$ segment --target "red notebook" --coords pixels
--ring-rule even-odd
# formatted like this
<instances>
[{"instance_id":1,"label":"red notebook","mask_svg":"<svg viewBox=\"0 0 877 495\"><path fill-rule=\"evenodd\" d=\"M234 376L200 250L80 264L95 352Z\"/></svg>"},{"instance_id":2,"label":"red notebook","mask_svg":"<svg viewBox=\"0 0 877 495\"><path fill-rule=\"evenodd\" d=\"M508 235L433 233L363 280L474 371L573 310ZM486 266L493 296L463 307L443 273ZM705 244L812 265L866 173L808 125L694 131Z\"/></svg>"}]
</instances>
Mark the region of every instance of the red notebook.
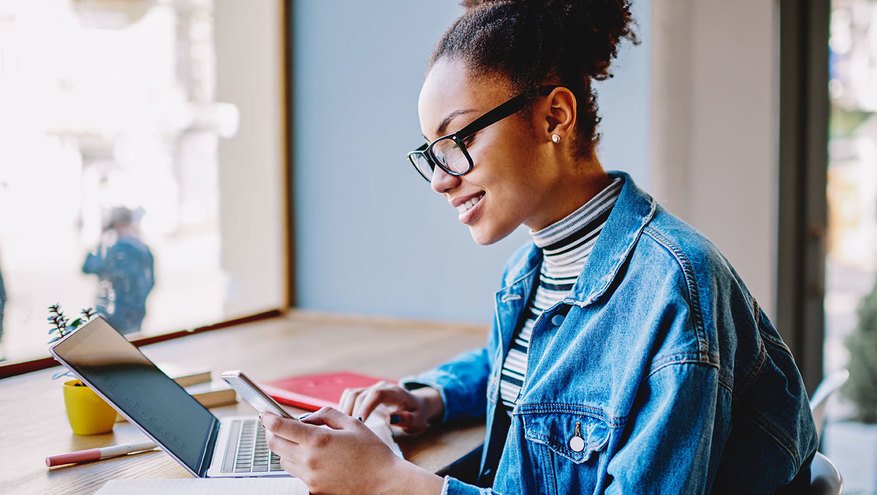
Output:
<instances>
[{"instance_id":1,"label":"red notebook","mask_svg":"<svg viewBox=\"0 0 877 495\"><path fill-rule=\"evenodd\" d=\"M348 388L368 387L380 381L390 381L384 379L347 371L322 374L302 375L269 382L258 383L260 387L278 402L311 411L315 411L325 406L337 408L343 391Z\"/></svg>"}]
</instances>

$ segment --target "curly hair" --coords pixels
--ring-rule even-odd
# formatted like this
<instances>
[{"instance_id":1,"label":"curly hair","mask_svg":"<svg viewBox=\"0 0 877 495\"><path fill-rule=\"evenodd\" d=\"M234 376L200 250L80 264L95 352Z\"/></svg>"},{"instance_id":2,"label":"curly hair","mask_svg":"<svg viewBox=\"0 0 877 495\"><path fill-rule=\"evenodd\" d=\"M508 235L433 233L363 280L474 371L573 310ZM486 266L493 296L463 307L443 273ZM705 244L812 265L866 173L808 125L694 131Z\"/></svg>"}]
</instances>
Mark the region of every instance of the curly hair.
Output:
<instances>
[{"instance_id":1,"label":"curly hair","mask_svg":"<svg viewBox=\"0 0 877 495\"><path fill-rule=\"evenodd\" d=\"M430 60L430 67L440 58L461 59L470 71L478 75L498 74L506 77L514 89L520 92L547 84L561 85L571 90L578 101L576 152L579 156L590 157L600 137L595 128L599 122L597 102L591 83L593 79L602 80L612 76L609 71L610 62L616 57L621 38L627 38L635 44L640 43L633 31L629 0L462 0L462 4L468 10L451 25L436 45Z\"/></svg>"}]
</instances>

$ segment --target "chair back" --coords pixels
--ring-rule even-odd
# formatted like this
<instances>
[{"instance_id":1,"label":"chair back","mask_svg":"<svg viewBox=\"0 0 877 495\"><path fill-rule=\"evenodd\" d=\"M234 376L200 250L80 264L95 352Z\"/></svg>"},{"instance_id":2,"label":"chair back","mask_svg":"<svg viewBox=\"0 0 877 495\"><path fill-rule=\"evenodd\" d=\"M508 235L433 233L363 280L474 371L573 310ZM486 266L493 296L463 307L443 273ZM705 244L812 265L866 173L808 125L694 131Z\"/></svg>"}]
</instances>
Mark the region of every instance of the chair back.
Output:
<instances>
[{"instance_id":1,"label":"chair back","mask_svg":"<svg viewBox=\"0 0 877 495\"><path fill-rule=\"evenodd\" d=\"M844 369L828 375L819 385L815 391L810 401L811 412L816 426L816 430L820 440L820 442L825 420L825 411L828 401L832 394L838 390L847 380L849 376L849 372Z\"/></svg>"},{"instance_id":2,"label":"chair back","mask_svg":"<svg viewBox=\"0 0 877 495\"><path fill-rule=\"evenodd\" d=\"M843 487L843 479L837 467L825 456L817 451L811 464L811 472L810 489L808 493L811 495L841 495Z\"/></svg>"}]
</instances>

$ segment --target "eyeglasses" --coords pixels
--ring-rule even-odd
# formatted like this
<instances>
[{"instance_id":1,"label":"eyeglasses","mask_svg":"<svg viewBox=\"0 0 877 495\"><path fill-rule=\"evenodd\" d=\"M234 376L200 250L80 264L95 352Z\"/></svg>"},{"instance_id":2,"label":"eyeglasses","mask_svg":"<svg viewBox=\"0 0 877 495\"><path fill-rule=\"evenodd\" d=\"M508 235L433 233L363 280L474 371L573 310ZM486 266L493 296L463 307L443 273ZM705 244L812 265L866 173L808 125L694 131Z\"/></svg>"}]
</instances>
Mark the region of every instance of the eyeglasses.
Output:
<instances>
[{"instance_id":1,"label":"eyeglasses","mask_svg":"<svg viewBox=\"0 0 877 495\"><path fill-rule=\"evenodd\" d=\"M431 143L426 143L415 150L408 153L408 158L411 163L424 179L431 182L436 165L446 173L453 176L463 176L473 169L473 161L466 148L465 141L477 132L521 110L529 99L537 95L546 95L559 86L544 86L524 92L491 110L456 132L438 138Z\"/></svg>"}]
</instances>

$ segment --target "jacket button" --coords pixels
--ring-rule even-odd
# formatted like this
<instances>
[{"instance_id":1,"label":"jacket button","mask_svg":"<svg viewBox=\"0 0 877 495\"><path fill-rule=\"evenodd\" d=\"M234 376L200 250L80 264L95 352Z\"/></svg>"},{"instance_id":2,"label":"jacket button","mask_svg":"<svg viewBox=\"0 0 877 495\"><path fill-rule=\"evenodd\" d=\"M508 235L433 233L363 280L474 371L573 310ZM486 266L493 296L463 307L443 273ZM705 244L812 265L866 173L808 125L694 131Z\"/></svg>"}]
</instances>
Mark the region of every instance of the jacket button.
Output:
<instances>
[{"instance_id":1,"label":"jacket button","mask_svg":"<svg viewBox=\"0 0 877 495\"><path fill-rule=\"evenodd\" d=\"M559 314L552 316L551 323L555 326L556 326L560 327L564 320L564 316Z\"/></svg>"},{"instance_id":2,"label":"jacket button","mask_svg":"<svg viewBox=\"0 0 877 495\"><path fill-rule=\"evenodd\" d=\"M584 451L585 443L582 437L578 436L572 436L569 441L569 448L575 452L579 452Z\"/></svg>"}]
</instances>

